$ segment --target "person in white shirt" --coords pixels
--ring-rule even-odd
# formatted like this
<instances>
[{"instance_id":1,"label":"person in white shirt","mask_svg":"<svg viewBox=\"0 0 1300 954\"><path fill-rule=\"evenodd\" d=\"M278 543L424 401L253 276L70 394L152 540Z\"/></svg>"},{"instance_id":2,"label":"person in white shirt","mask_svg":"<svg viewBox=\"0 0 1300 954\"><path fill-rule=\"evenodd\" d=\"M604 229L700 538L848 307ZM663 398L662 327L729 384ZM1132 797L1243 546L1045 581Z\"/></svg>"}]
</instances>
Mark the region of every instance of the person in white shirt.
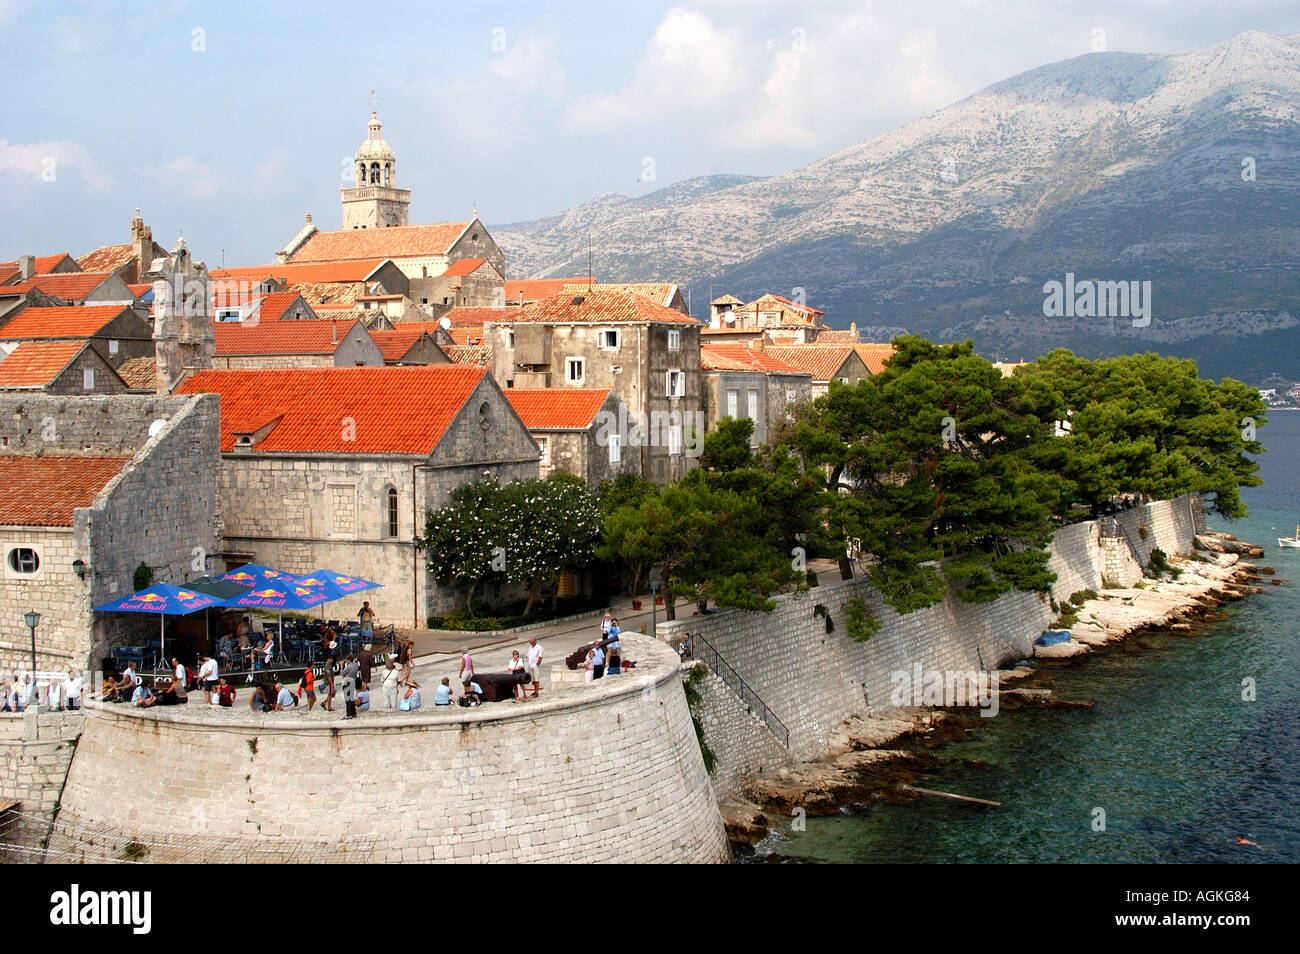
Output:
<instances>
[{"instance_id":1,"label":"person in white shirt","mask_svg":"<svg viewBox=\"0 0 1300 954\"><path fill-rule=\"evenodd\" d=\"M46 689L46 704L50 710L58 711L63 708L62 699L62 682L52 681Z\"/></svg>"},{"instance_id":2,"label":"person in white shirt","mask_svg":"<svg viewBox=\"0 0 1300 954\"><path fill-rule=\"evenodd\" d=\"M205 691L210 694L214 691L218 680L218 665L216 659L209 656L201 655L201 665L197 677L199 682Z\"/></svg>"},{"instance_id":3,"label":"person in white shirt","mask_svg":"<svg viewBox=\"0 0 1300 954\"><path fill-rule=\"evenodd\" d=\"M543 646L533 637L529 638L529 648L527 652L527 666L533 689L532 695L536 698L541 687L541 667L543 655Z\"/></svg>"},{"instance_id":4,"label":"person in white shirt","mask_svg":"<svg viewBox=\"0 0 1300 954\"><path fill-rule=\"evenodd\" d=\"M19 711L24 711L37 699L36 690L31 674L24 674L22 680L17 687L18 705Z\"/></svg>"},{"instance_id":5,"label":"person in white shirt","mask_svg":"<svg viewBox=\"0 0 1300 954\"><path fill-rule=\"evenodd\" d=\"M178 657L174 657L171 661L173 666L174 672L175 682L182 687L187 687L186 669L184 665L180 663Z\"/></svg>"},{"instance_id":6,"label":"person in white shirt","mask_svg":"<svg viewBox=\"0 0 1300 954\"><path fill-rule=\"evenodd\" d=\"M401 672L396 667L391 657L386 661L382 681L382 688L387 709L397 709L399 704L399 693L401 682Z\"/></svg>"},{"instance_id":7,"label":"person in white shirt","mask_svg":"<svg viewBox=\"0 0 1300 954\"><path fill-rule=\"evenodd\" d=\"M74 669L69 671L68 677L63 684L63 692L66 708L71 711L77 711L80 707L81 696L84 686L84 682L78 670Z\"/></svg>"}]
</instances>

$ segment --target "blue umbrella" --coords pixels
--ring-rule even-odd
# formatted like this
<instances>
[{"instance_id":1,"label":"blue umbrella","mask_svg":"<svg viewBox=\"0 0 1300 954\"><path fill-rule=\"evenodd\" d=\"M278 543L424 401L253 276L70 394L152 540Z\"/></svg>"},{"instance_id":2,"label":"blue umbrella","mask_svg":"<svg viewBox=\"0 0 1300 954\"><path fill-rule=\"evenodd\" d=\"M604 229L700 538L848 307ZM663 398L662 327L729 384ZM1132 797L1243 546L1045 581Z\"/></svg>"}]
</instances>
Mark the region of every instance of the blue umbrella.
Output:
<instances>
[{"instance_id":1,"label":"blue umbrella","mask_svg":"<svg viewBox=\"0 0 1300 954\"><path fill-rule=\"evenodd\" d=\"M230 607L239 607L278 611L282 636L283 610L305 610L327 601L328 595L320 591L303 585L289 574L280 573L276 577L257 583L245 594L224 601L223 605ZM227 573L222 579L230 577L232 582L240 581Z\"/></svg>"},{"instance_id":2,"label":"blue umbrella","mask_svg":"<svg viewBox=\"0 0 1300 954\"><path fill-rule=\"evenodd\" d=\"M160 618L160 650L165 661L165 619L165 615L185 615L214 606L224 605L222 600L198 591L165 583L161 583L93 608L99 612L125 612L158 614Z\"/></svg>"},{"instance_id":3,"label":"blue umbrella","mask_svg":"<svg viewBox=\"0 0 1300 954\"><path fill-rule=\"evenodd\" d=\"M304 585L328 594L327 602L331 602L360 591L383 586L384 585L357 577L344 575L328 569L320 569L299 577L299 581Z\"/></svg>"}]
</instances>

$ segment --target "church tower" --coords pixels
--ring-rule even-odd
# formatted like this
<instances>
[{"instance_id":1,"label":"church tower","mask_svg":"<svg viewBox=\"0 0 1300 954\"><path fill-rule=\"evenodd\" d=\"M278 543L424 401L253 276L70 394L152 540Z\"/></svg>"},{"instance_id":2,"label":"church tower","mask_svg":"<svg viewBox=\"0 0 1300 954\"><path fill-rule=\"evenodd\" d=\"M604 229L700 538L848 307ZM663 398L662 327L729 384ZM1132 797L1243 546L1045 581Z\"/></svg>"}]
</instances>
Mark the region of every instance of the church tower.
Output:
<instances>
[{"instance_id":1,"label":"church tower","mask_svg":"<svg viewBox=\"0 0 1300 954\"><path fill-rule=\"evenodd\" d=\"M372 93L372 116L368 126L368 136L357 151L354 162L355 187L341 189L342 225L343 229L378 228L407 225L410 199L410 190L395 188L395 156L381 134L382 125L377 116L377 101Z\"/></svg>"}]
</instances>

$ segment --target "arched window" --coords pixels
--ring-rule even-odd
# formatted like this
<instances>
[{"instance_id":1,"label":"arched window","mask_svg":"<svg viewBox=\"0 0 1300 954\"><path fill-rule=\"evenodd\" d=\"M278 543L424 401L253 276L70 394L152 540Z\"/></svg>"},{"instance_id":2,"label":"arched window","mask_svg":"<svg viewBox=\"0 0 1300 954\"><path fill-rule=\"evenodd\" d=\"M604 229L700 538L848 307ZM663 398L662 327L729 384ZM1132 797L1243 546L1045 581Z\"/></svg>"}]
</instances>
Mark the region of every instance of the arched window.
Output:
<instances>
[{"instance_id":1,"label":"arched window","mask_svg":"<svg viewBox=\"0 0 1300 954\"><path fill-rule=\"evenodd\" d=\"M384 186L391 186L392 182L392 171L390 163L385 163L384 168Z\"/></svg>"},{"instance_id":2,"label":"arched window","mask_svg":"<svg viewBox=\"0 0 1300 954\"><path fill-rule=\"evenodd\" d=\"M385 496L385 528L387 537L395 539L398 535L398 494L395 488L389 487Z\"/></svg>"},{"instance_id":3,"label":"arched window","mask_svg":"<svg viewBox=\"0 0 1300 954\"><path fill-rule=\"evenodd\" d=\"M372 162L370 169L370 184L379 184L380 180L380 167L378 162Z\"/></svg>"},{"instance_id":4,"label":"arched window","mask_svg":"<svg viewBox=\"0 0 1300 954\"><path fill-rule=\"evenodd\" d=\"M359 188L366 184L366 166L364 162L359 162L357 168L357 179L356 183Z\"/></svg>"}]
</instances>

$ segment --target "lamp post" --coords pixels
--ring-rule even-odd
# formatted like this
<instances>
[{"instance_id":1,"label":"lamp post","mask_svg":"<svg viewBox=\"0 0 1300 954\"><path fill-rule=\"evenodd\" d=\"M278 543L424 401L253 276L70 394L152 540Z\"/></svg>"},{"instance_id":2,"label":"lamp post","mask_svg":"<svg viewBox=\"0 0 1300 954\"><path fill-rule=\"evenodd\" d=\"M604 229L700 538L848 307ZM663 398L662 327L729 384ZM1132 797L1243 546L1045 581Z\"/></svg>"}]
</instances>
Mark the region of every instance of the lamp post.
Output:
<instances>
[{"instance_id":1,"label":"lamp post","mask_svg":"<svg viewBox=\"0 0 1300 954\"><path fill-rule=\"evenodd\" d=\"M651 570L648 580L652 596L652 617L649 635L653 638L657 638L657 595L660 585L661 579L660 570L656 567Z\"/></svg>"},{"instance_id":2,"label":"lamp post","mask_svg":"<svg viewBox=\"0 0 1300 954\"><path fill-rule=\"evenodd\" d=\"M36 644L35 634L36 628L40 621L41 615L35 611L28 611L24 616L25 623L29 627L31 634L31 653L33 692L35 691L37 667Z\"/></svg>"}]
</instances>

